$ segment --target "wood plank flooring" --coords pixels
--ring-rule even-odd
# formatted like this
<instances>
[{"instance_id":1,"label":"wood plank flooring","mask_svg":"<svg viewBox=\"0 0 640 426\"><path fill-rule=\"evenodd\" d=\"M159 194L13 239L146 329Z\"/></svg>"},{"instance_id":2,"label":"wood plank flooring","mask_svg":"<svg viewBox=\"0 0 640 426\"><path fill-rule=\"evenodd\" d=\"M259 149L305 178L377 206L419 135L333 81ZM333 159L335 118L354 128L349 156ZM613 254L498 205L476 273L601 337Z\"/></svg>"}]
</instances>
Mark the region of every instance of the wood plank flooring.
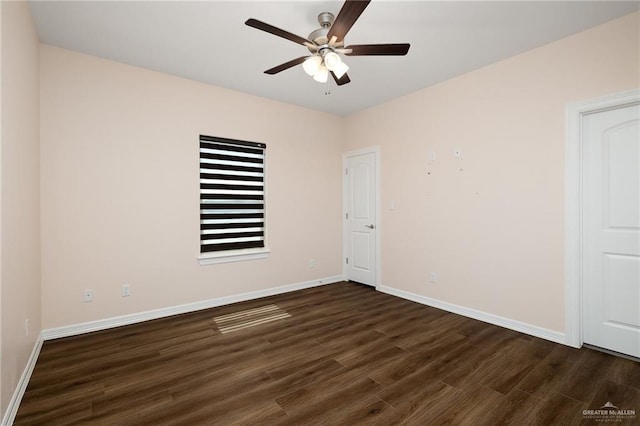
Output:
<instances>
[{"instance_id":1,"label":"wood plank flooring","mask_svg":"<svg viewBox=\"0 0 640 426\"><path fill-rule=\"evenodd\" d=\"M577 350L374 291L368 287L350 283L339 283L84 335L45 342L14 424L29 425L89 424L94 425L397 425L435 425L446 424L491 425L571 425L600 423L583 418L583 410L601 408L608 400L619 408L636 410L638 417L614 424L640 424L640 363L586 349ZM291 316L270 321L266 311L254 309L273 304ZM221 334L214 317L233 318L236 331ZM259 324L247 328L231 314L252 310L239 315Z\"/></svg>"}]
</instances>

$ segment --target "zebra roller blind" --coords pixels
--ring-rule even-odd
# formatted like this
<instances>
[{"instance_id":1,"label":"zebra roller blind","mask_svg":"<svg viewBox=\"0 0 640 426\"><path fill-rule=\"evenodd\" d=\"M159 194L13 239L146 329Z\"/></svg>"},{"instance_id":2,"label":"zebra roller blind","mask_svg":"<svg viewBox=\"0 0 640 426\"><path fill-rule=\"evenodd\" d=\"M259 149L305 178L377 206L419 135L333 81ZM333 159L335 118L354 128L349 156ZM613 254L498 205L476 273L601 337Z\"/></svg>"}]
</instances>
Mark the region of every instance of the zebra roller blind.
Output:
<instances>
[{"instance_id":1,"label":"zebra roller blind","mask_svg":"<svg viewBox=\"0 0 640 426\"><path fill-rule=\"evenodd\" d=\"M264 189L265 176L264 172L265 144L200 135L200 253L206 253L242 249L264 247L265 214Z\"/></svg>"}]
</instances>

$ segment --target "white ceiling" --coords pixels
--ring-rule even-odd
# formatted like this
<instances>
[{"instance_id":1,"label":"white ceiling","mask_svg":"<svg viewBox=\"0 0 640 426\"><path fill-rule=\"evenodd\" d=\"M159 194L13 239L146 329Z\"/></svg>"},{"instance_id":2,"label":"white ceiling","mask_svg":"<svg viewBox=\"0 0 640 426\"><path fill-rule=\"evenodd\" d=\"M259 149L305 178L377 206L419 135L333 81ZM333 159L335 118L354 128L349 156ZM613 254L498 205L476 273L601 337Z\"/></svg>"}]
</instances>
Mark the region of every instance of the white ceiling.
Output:
<instances>
[{"instance_id":1,"label":"white ceiling","mask_svg":"<svg viewBox=\"0 0 640 426\"><path fill-rule=\"evenodd\" d=\"M330 78L330 95L324 95L328 85L315 82L298 66L272 76L262 73L266 69L308 53L305 47L244 25L247 18L254 18L304 37L318 27L316 15L327 10L337 15L342 1L203 1L199 2L177 1L89 1L50 1L29 2L40 40L45 43L137 66L339 115L347 115L445 80L638 10L640 3L611 1L593 2L532 2L518 1L486 2L373 0L345 38L347 44L392 43L412 43L408 55L403 57L346 57L352 82L338 88Z\"/></svg>"}]
</instances>

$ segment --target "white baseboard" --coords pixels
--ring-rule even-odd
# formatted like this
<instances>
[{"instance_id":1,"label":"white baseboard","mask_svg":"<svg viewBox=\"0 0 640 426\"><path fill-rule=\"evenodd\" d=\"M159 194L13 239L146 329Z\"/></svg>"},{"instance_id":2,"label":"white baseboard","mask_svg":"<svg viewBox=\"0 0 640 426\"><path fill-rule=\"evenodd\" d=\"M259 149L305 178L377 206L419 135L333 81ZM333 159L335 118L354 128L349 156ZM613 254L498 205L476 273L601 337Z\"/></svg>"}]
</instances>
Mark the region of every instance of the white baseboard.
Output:
<instances>
[{"instance_id":1,"label":"white baseboard","mask_svg":"<svg viewBox=\"0 0 640 426\"><path fill-rule=\"evenodd\" d=\"M1 424L4 426L9 426L13 424L21 402L32 374L42 347L43 341L42 333L41 332L34 345L33 349L29 358L6 410Z\"/></svg>"},{"instance_id":2,"label":"white baseboard","mask_svg":"<svg viewBox=\"0 0 640 426\"><path fill-rule=\"evenodd\" d=\"M343 281L344 277L340 275L299 283L282 286L251 292L174 306L143 312L65 326L42 330L42 340L49 340L113 328L166 317L225 305L309 288L328 284Z\"/></svg>"},{"instance_id":3,"label":"white baseboard","mask_svg":"<svg viewBox=\"0 0 640 426\"><path fill-rule=\"evenodd\" d=\"M561 344L567 345L565 333L558 332L507 318L477 310L460 306L428 297L381 285L378 290L385 293L422 304L440 309L474 319L499 326Z\"/></svg>"}]
</instances>

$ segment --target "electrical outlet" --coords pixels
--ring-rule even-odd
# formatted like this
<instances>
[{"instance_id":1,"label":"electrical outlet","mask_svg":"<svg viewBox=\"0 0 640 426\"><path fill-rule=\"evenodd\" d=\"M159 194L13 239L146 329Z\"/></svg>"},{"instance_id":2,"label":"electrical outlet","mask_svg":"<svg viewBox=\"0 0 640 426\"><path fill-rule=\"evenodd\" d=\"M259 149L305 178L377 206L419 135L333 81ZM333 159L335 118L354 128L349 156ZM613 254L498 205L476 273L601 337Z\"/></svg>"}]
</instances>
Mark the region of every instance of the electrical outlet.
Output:
<instances>
[{"instance_id":1,"label":"electrical outlet","mask_svg":"<svg viewBox=\"0 0 640 426\"><path fill-rule=\"evenodd\" d=\"M131 295L130 288L129 284L123 284L121 287L121 296L123 297L127 297Z\"/></svg>"},{"instance_id":2,"label":"electrical outlet","mask_svg":"<svg viewBox=\"0 0 640 426\"><path fill-rule=\"evenodd\" d=\"M438 281L438 277L436 272L430 272L430 283L437 283Z\"/></svg>"},{"instance_id":3,"label":"electrical outlet","mask_svg":"<svg viewBox=\"0 0 640 426\"><path fill-rule=\"evenodd\" d=\"M309 268L313 269L314 268L316 267L316 260L314 259L310 259L309 262Z\"/></svg>"},{"instance_id":4,"label":"electrical outlet","mask_svg":"<svg viewBox=\"0 0 640 426\"><path fill-rule=\"evenodd\" d=\"M93 300L93 290L91 289L85 289L83 295L83 302L85 303L94 301Z\"/></svg>"}]
</instances>

